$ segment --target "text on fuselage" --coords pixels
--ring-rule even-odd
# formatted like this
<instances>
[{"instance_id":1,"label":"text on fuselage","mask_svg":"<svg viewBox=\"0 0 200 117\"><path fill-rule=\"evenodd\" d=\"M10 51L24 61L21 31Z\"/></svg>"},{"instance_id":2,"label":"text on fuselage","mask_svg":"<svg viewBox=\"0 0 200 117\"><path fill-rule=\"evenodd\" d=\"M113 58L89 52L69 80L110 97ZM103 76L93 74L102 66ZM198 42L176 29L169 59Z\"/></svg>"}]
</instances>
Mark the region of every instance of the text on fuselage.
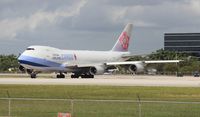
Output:
<instances>
[{"instance_id":1,"label":"text on fuselage","mask_svg":"<svg viewBox=\"0 0 200 117\"><path fill-rule=\"evenodd\" d=\"M53 60L62 60L69 61L76 60L77 59L75 54L53 54L52 57Z\"/></svg>"}]
</instances>

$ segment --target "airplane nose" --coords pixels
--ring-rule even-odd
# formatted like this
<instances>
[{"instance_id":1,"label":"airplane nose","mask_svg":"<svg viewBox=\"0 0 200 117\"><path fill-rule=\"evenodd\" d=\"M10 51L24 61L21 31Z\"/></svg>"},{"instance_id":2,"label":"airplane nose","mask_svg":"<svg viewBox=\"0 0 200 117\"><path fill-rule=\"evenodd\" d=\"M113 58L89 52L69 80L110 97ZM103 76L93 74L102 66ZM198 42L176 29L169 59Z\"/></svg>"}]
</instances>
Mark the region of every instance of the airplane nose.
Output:
<instances>
[{"instance_id":1,"label":"airplane nose","mask_svg":"<svg viewBox=\"0 0 200 117\"><path fill-rule=\"evenodd\" d=\"M20 61L23 60L22 57L22 56L21 54L18 58L18 62L21 63Z\"/></svg>"},{"instance_id":2,"label":"airplane nose","mask_svg":"<svg viewBox=\"0 0 200 117\"><path fill-rule=\"evenodd\" d=\"M24 55L22 54L18 57L18 61L20 64L24 63L24 62L26 59Z\"/></svg>"},{"instance_id":3,"label":"airplane nose","mask_svg":"<svg viewBox=\"0 0 200 117\"><path fill-rule=\"evenodd\" d=\"M20 64L19 69L21 72L25 72L26 70L24 66L23 67L23 63L24 59L22 54L20 54L18 58L17 57L19 64Z\"/></svg>"},{"instance_id":4,"label":"airplane nose","mask_svg":"<svg viewBox=\"0 0 200 117\"><path fill-rule=\"evenodd\" d=\"M28 65L32 64L32 62L33 60L28 56L22 54L22 56L21 54L18 58L18 62L22 65L28 64Z\"/></svg>"}]
</instances>

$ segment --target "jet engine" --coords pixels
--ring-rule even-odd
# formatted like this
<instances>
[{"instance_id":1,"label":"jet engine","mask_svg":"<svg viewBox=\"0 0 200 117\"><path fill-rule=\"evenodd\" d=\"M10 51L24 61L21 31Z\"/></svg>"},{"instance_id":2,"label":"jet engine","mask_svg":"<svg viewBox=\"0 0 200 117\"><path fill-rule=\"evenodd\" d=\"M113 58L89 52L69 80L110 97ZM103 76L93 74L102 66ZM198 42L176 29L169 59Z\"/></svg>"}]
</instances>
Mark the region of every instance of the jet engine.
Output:
<instances>
[{"instance_id":1,"label":"jet engine","mask_svg":"<svg viewBox=\"0 0 200 117\"><path fill-rule=\"evenodd\" d=\"M144 65L141 63L135 63L137 64L133 64L128 66L128 70L132 73L139 73L144 71Z\"/></svg>"},{"instance_id":2,"label":"jet engine","mask_svg":"<svg viewBox=\"0 0 200 117\"><path fill-rule=\"evenodd\" d=\"M94 67L90 67L89 72L91 75L99 75L104 74L105 70L105 67L103 66L96 66Z\"/></svg>"}]
</instances>

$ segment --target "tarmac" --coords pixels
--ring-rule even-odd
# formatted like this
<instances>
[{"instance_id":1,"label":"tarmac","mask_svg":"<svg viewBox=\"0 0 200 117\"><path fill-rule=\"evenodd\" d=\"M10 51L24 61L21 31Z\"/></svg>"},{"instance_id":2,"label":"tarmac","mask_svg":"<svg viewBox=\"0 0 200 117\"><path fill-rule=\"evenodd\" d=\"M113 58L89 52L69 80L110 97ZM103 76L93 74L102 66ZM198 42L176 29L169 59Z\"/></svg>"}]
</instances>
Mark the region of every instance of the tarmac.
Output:
<instances>
[{"instance_id":1,"label":"tarmac","mask_svg":"<svg viewBox=\"0 0 200 117\"><path fill-rule=\"evenodd\" d=\"M140 75L136 76L128 75L96 75L94 79L80 79L82 78L76 79L72 79L68 76L64 79L60 79L54 78L50 75L41 75L37 77L39 78L33 79L29 78L29 76L27 75L21 75L15 76L17 75L11 75L1 74L0 77L0 85L6 84L15 85L91 85L110 86L156 86L175 87L200 87L200 77L184 76L185 77L167 76L156 76Z\"/></svg>"}]
</instances>

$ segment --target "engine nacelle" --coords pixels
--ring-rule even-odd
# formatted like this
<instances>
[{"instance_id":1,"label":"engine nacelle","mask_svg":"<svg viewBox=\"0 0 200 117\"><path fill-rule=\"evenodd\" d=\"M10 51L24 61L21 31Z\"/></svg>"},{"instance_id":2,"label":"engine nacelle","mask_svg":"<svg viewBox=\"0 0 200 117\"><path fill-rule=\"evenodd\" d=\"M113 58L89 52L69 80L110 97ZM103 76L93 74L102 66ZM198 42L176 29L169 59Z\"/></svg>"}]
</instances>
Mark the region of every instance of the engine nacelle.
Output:
<instances>
[{"instance_id":1,"label":"engine nacelle","mask_svg":"<svg viewBox=\"0 0 200 117\"><path fill-rule=\"evenodd\" d=\"M133 64L129 66L128 65L128 70L132 73L139 73L144 71L144 65L141 63L136 63L138 64Z\"/></svg>"},{"instance_id":2,"label":"engine nacelle","mask_svg":"<svg viewBox=\"0 0 200 117\"><path fill-rule=\"evenodd\" d=\"M99 75L104 74L105 70L106 69L102 66L96 66L94 67L90 67L89 72L91 75Z\"/></svg>"}]
</instances>

